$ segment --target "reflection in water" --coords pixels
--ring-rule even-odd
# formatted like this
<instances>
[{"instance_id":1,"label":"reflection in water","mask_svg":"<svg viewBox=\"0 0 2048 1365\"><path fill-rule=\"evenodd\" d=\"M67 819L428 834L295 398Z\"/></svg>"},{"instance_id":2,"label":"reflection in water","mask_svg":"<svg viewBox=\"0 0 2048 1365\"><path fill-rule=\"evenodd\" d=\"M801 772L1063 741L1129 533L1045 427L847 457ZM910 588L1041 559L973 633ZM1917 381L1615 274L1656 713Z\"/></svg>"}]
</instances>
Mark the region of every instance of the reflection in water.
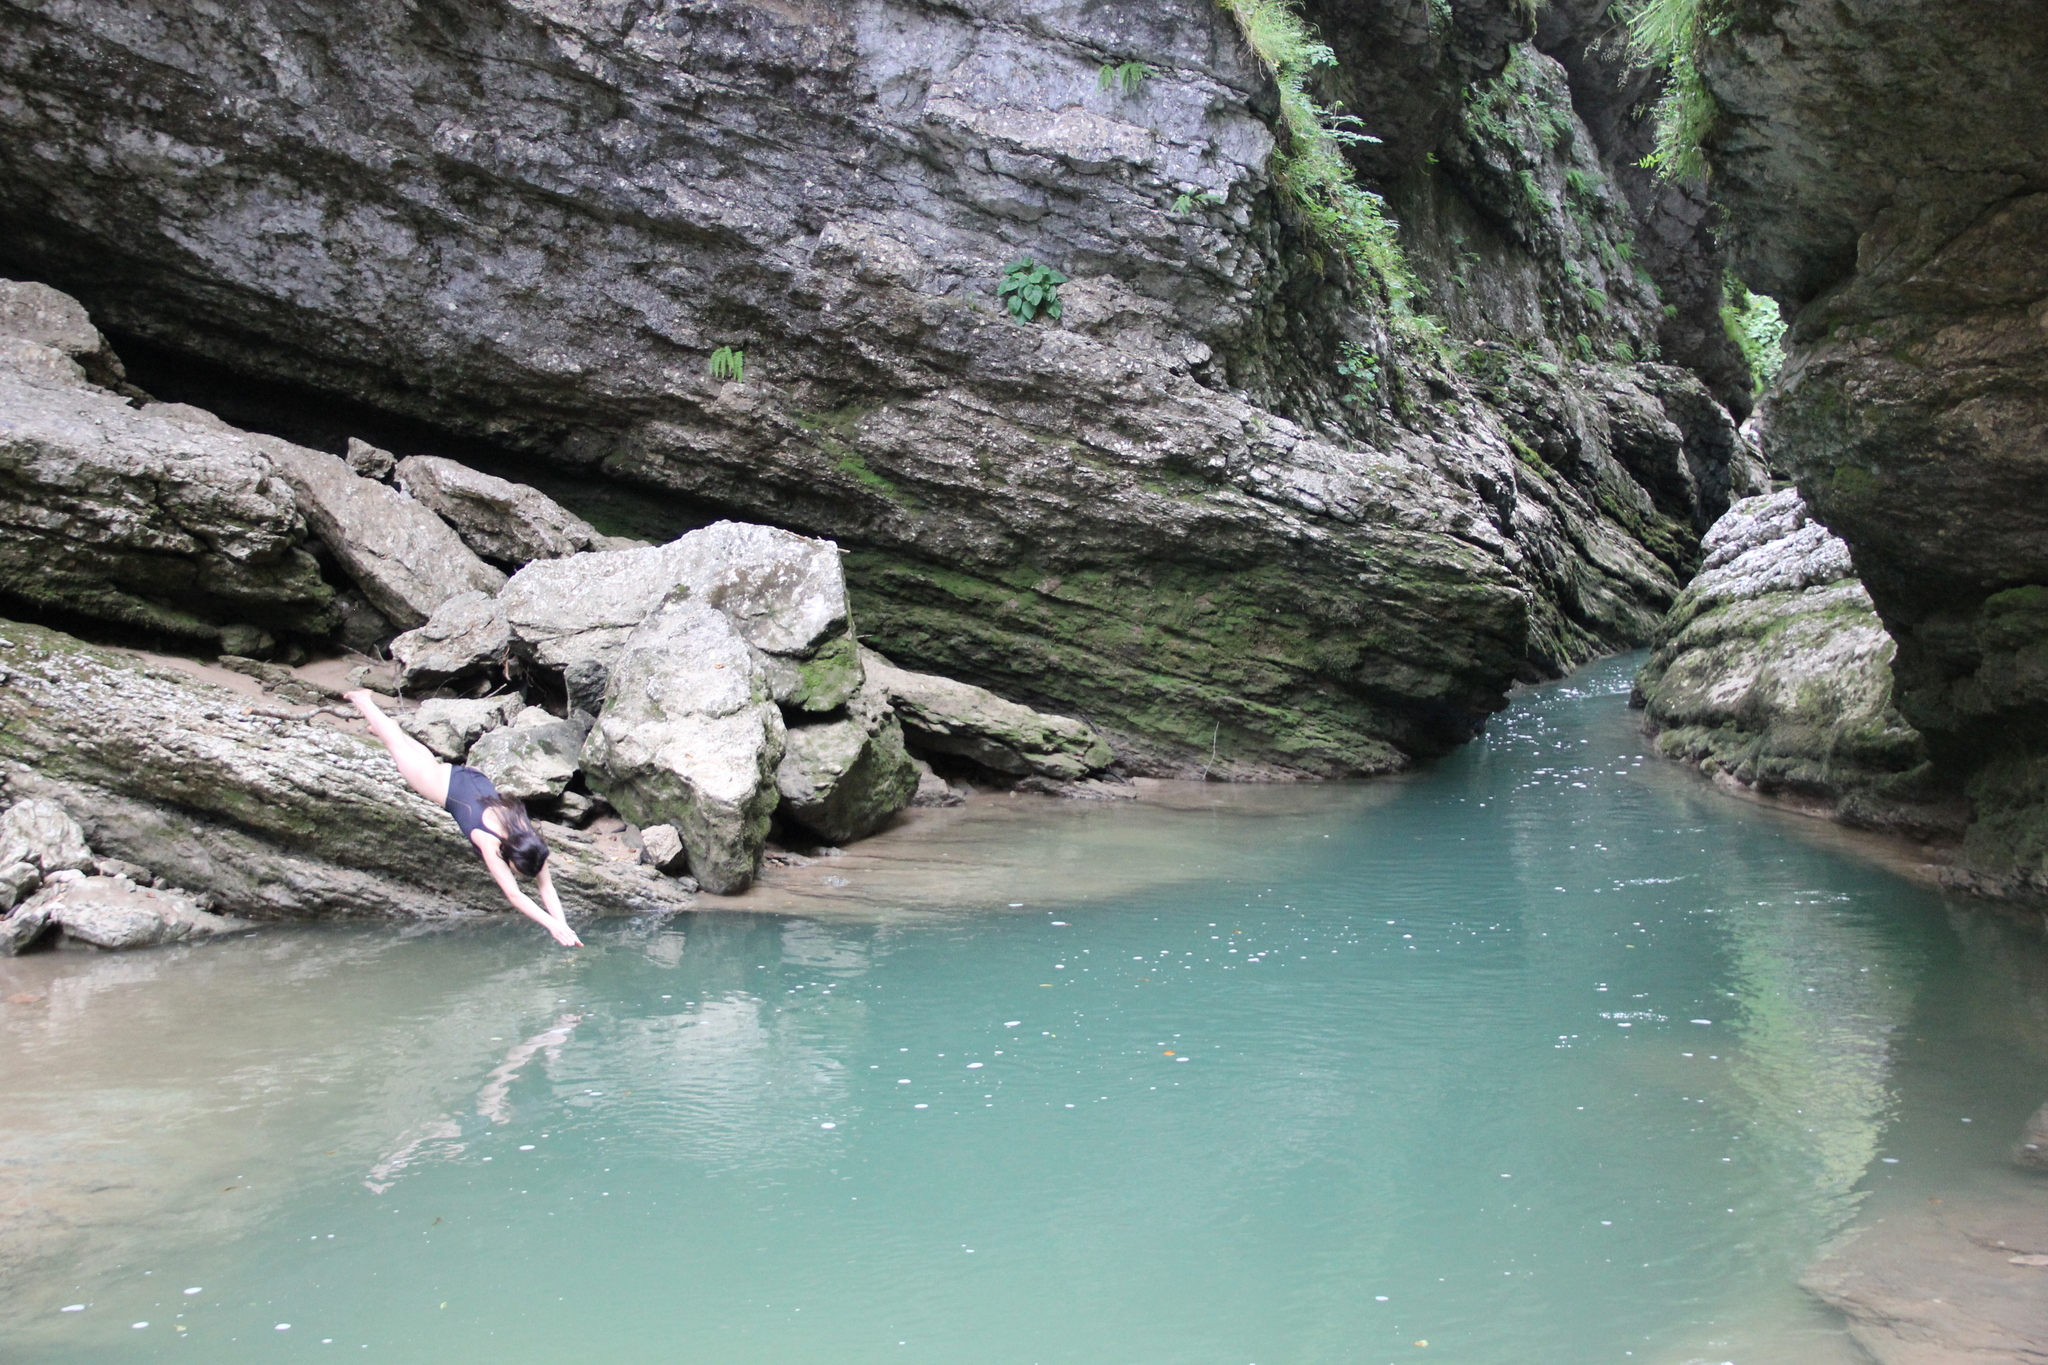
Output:
<instances>
[{"instance_id":1,"label":"reflection in water","mask_svg":"<svg viewBox=\"0 0 2048 1365\"><path fill-rule=\"evenodd\" d=\"M793 872L768 893L819 912L797 918L732 911L594 926L583 953L541 956L516 926L280 933L125 959L48 956L0 965L0 988L50 997L0 1017L0 1160L27 1176L0 1229L11 1255L0 1332L51 1365L146 1358L167 1318L216 1362L276 1358L276 1323L388 1361L579 1359L600 1338L608 1361L806 1362L1403 1360L1426 1348L1472 1365L1846 1362L1841 1334L1793 1288L1798 1269L1855 1208L1990 1166L2048 1083L2037 989L1967 989L1976 977L2038 973L2038 951L1948 920L1936 896L1804 843L1795 820L1723 800L1681 772L1642 760L1617 671L1523 697L1482 745L1401 783L1257 791L1154 787L1148 801L1104 807L997 801L943 813L907 838ZM2008 1125L1963 1147L1956 1110ZM824 868L841 881L806 901L803 876ZM166 1304L158 1274L207 1292Z\"/></svg>"}]
</instances>

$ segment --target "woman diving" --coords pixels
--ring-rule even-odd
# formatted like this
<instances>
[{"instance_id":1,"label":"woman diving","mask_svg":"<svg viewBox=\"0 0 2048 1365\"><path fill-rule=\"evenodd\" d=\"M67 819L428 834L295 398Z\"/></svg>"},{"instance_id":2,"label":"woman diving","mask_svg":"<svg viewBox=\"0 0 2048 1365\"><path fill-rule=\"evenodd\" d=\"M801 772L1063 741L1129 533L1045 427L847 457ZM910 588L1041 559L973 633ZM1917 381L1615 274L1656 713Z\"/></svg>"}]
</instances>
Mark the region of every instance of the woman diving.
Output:
<instances>
[{"instance_id":1,"label":"woman diving","mask_svg":"<svg viewBox=\"0 0 2048 1365\"><path fill-rule=\"evenodd\" d=\"M345 694L388 750L406 782L418 795L443 807L453 817L512 907L540 924L563 946L582 946L581 940L569 927L546 865L549 848L532 826L520 801L499 795L489 778L475 768L443 764L429 749L402 731L378 706L371 691L359 689ZM513 869L535 879L539 905L520 888Z\"/></svg>"}]
</instances>

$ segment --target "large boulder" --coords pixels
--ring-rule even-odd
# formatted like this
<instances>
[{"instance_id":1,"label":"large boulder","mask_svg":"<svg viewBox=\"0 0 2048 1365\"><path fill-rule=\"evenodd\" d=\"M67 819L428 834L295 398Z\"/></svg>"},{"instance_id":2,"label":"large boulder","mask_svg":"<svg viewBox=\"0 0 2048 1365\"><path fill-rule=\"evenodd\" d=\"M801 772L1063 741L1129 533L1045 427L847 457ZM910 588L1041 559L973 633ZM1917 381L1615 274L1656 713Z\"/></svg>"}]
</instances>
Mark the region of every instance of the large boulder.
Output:
<instances>
[{"instance_id":1,"label":"large boulder","mask_svg":"<svg viewBox=\"0 0 2048 1365\"><path fill-rule=\"evenodd\" d=\"M91 385L65 350L18 338L0 347L0 594L39 608L211 643L222 625L242 621L303 634L322 634L333 628L332 593L302 545L307 532L290 489L256 441L220 423L211 427L185 422L160 406L137 410L115 394ZM64 345L81 346L60 317L39 331Z\"/></svg>"},{"instance_id":2,"label":"large boulder","mask_svg":"<svg viewBox=\"0 0 2048 1365\"><path fill-rule=\"evenodd\" d=\"M489 561L516 568L538 559L558 558L603 546L604 538L597 530L534 488L486 474L440 456L412 456L398 462L395 471L399 487L448 522L472 550Z\"/></svg>"},{"instance_id":3,"label":"large boulder","mask_svg":"<svg viewBox=\"0 0 2048 1365\"><path fill-rule=\"evenodd\" d=\"M432 698L422 703L416 711L401 714L396 718L401 728L447 762L462 763L477 739L486 733L509 724L524 708L519 696L509 695L477 699Z\"/></svg>"},{"instance_id":4,"label":"large boulder","mask_svg":"<svg viewBox=\"0 0 2048 1365\"><path fill-rule=\"evenodd\" d=\"M708 891L727 894L743 890L753 878L779 794L774 777L784 749L784 722L752 653L729 618L689 594L679 592L656 608L624 639L611 666L603 707L581 755L589 784L623 814L641 826L672 824L682 839L693 877Z\"/></svg>"},{"instance_id":5,"label":"large boulder","mask_svg":"<svg viewBox=\"0 0 2048 1365\"><path fill-rule=\"evenodd\" d=\"M560 798L577 771L587 728L559 718L538 707L528 707L509 725L485 733L470 746L466 762L488 776L500 794L524 800Z\"/></svg>"},{"instance_id":6,"label":"large boulder","mask_svg":"<svg viewBox=\"0 0 2048 1365\"><path fill-rule=\"evenodd\" d=\"M667 547L678 583L689 586L708 605L726 614L756 655L774 700L802 712L825 713L846 704L859 688L862 675L838 547L831 541L802 536L770 526L722 521L685 535Z\"/></svg>"},{"instance_id":7,"label":"large boulder","mask_svg":"<svg viewBox=\"0 0 2048 1365\"><path fill-rule=\"evenodd\" d=\"M69 296L43 283L0 280L0 339L24 341L56 352L79 367L79 372L96 385L119 386L126 378L123 366L82 305Z\"/></svg>"},{"instance_id":8,"label":"large boulder","mask_svg":"<svg viewBox=\"0 0 2048 1365\"><path fill-rule=\"evenodd\" d=\"M355 473L342 458L266 437L261 442L290 483L309 524L369 600L392 623L404 629L423 625L447 599L468 591L494 592L504 584L504 575L479 559L447 524L422 505L394 488Z\"/></svg>"},{"instance_id":9,"label":"large boulder","mask_svg":"<svg viewBox=\"0 0 2048 1365\"><path fill-rule=\"evenodd\" d=\"M872 685L888 698L914 749L968 759L1003 777L1043 777L1061 781L1075 781L1104 771L1116 757L1106 742L1086 723L1037 711L969 684L901 669L871 650L861 649L863 668Z\"/></svg>"},{"instance_id":10,"label":"large boulder","mask_svg":"<svg viewBox=\"0 0 2048 1365\"><path fill-rule=\"evenodd\" d=\"M79 817L93 849L149 869L165 880L255 920L323 917L433 919L507 909L480 860L467 853L447 812L409 792L381 746L326 713L283 710L127 654L91 647L59 632L18 623L0 624L0 661L9 676L0 690L0 788L10 800L32 797L57 801ZM681 884L613 856L591 836L542 821L555 883L571 912L648 913L688 908L693 902Z\"/></svg>"},{"instance_id":11,"label":"large boulder","mask_svg":"<svg viewBox=\"0 0 2048 1365\"><path fill-rule=\"evenodd\" d=\"M32 865L45 879L58 871L92 869L95 858L81 827L58 802L48 800L26 799L12 803L0 817L0 867L22 864Z\"/></svg>"},{"instance_id":12,"label":"large boulder","mask_svg":"<svg viewBox=\"0 0 2048 1365\"><path fill-rule=\"evenodd\" d=\"M873 834L917 795L920 788L920 768L905 750L901 727L884 693L871 684L855 696L843 717L789 724L784 754L775 774L783 815L831 843L843 843Z\"/></svg>"},{"instance_id":13,"label":"large boulder","mask_svg":"<svg viewBox=\"0 0 2048 1365\"><path fill-rule=\"evenodd\" d=\"M582 554L533 562L514 575L499 598L517 651L547 668L566 670L578 665L609 667L631 631L678 588L727 615L756 656L773 700L803 711L824 713L845 704L860 683L860 666L837 548L831 543L764 526L721 521L658 547Z\"/></svg>"},{"instance_id":14,"label":"large boulder","mask_svg":"<svg viewBox=\"0 0 2048 1365\"><path fill-rule=\"evenodd\" d=\"M424 624L395 637L388 650L400 669L399 685L412 690L435 687L504 666L510 656L512 636L503 608L496 599L478 590L453 595L441 604Z\"/></svg>"},{"instance_id":15,"label":"large boulder","mask_svg":"<svg viewBox=\"0 0 2048 1365\"><path fill-rule=\"evenodd\" d=\"M26 916L40 914L60 927L67 938L110 950L147 947L247 928L247 922L210 913L188 894L139 887L125 877L94 876L62 880L46 886L16 913Z\"/></svg>"},{"instance_id":16,"label":"large boulder","mask_svg":"<svg viewBox=\"0 0 2048 1365\"><path fill-rule=\"evenodd\" d=\"M1705 541L1708 565L1681 596L1667 619L1664 638L1636 680L1637 696L1660 754L1694 763L1713 777L1767 794L1819 803L1843 820L1924 834L1953 833L1958 815L1929 797L1925 743L1894 706L1892 664L1895 647L1852 568L1847 547L1811 517L1796 490L1740 501L1711 529Z\"/></svg>"}]
</instances>

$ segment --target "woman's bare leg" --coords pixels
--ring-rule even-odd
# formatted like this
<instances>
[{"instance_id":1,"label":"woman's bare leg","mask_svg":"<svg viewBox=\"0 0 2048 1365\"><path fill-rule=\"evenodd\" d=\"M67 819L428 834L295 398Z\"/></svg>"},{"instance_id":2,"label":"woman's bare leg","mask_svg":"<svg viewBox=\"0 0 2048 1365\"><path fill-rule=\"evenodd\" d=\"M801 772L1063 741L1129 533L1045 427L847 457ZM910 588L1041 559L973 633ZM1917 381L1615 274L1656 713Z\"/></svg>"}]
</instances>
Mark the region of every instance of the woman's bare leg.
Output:
<instances>
[{"instance_id":1,"label":"woman's bare leg","mask_svg":"<svg viewBox=\"0 0 2048 1365\"><path fill-rule=\"evenodd\" d=\"M373 693L364 688L344 694L344 699L354 704L378 739L383 742L409 786L423 798L443 807L446 803L451 769L422 744L403 732L377 705Z\"/></svg>"}]
</instances>

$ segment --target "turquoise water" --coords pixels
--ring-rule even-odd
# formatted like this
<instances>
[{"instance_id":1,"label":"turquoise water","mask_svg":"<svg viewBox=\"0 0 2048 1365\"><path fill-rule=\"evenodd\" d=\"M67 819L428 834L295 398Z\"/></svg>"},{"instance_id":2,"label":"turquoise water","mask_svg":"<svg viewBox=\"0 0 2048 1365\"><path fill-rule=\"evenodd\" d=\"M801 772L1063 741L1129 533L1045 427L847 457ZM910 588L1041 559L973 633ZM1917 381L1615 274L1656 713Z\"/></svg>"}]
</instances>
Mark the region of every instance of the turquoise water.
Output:
<instances>
[{"instance_id":1,"label":"turquoise water","mask_svg":"<svg viewBox=\"0 0 2048 1365\"><path fill-rule=\"evenodd\" d=\"M1621 661L1523 697L1482 742L1412 780L1254 793L1162 788L1162 799L1103 808L1020 801L931 815L927 846L978 875L877 867L838 878L856 898L801 917L737 913L594 926L583 954L560 955L519 923L404 935L365 929L277 932L147 958L24 958L0 984L49 996L6 1014L0 1156L22 1183L0 1333L7 1361L810 1362L1287 1365L1291 1362L1837 1362L1855 1358L1793 1282L1864 1199L2002 1178L2002 1151L2048 1088L2031 944L1981 923L1799 821L1736 802L1643 755Z\"/></svg>"}]
</instances>

